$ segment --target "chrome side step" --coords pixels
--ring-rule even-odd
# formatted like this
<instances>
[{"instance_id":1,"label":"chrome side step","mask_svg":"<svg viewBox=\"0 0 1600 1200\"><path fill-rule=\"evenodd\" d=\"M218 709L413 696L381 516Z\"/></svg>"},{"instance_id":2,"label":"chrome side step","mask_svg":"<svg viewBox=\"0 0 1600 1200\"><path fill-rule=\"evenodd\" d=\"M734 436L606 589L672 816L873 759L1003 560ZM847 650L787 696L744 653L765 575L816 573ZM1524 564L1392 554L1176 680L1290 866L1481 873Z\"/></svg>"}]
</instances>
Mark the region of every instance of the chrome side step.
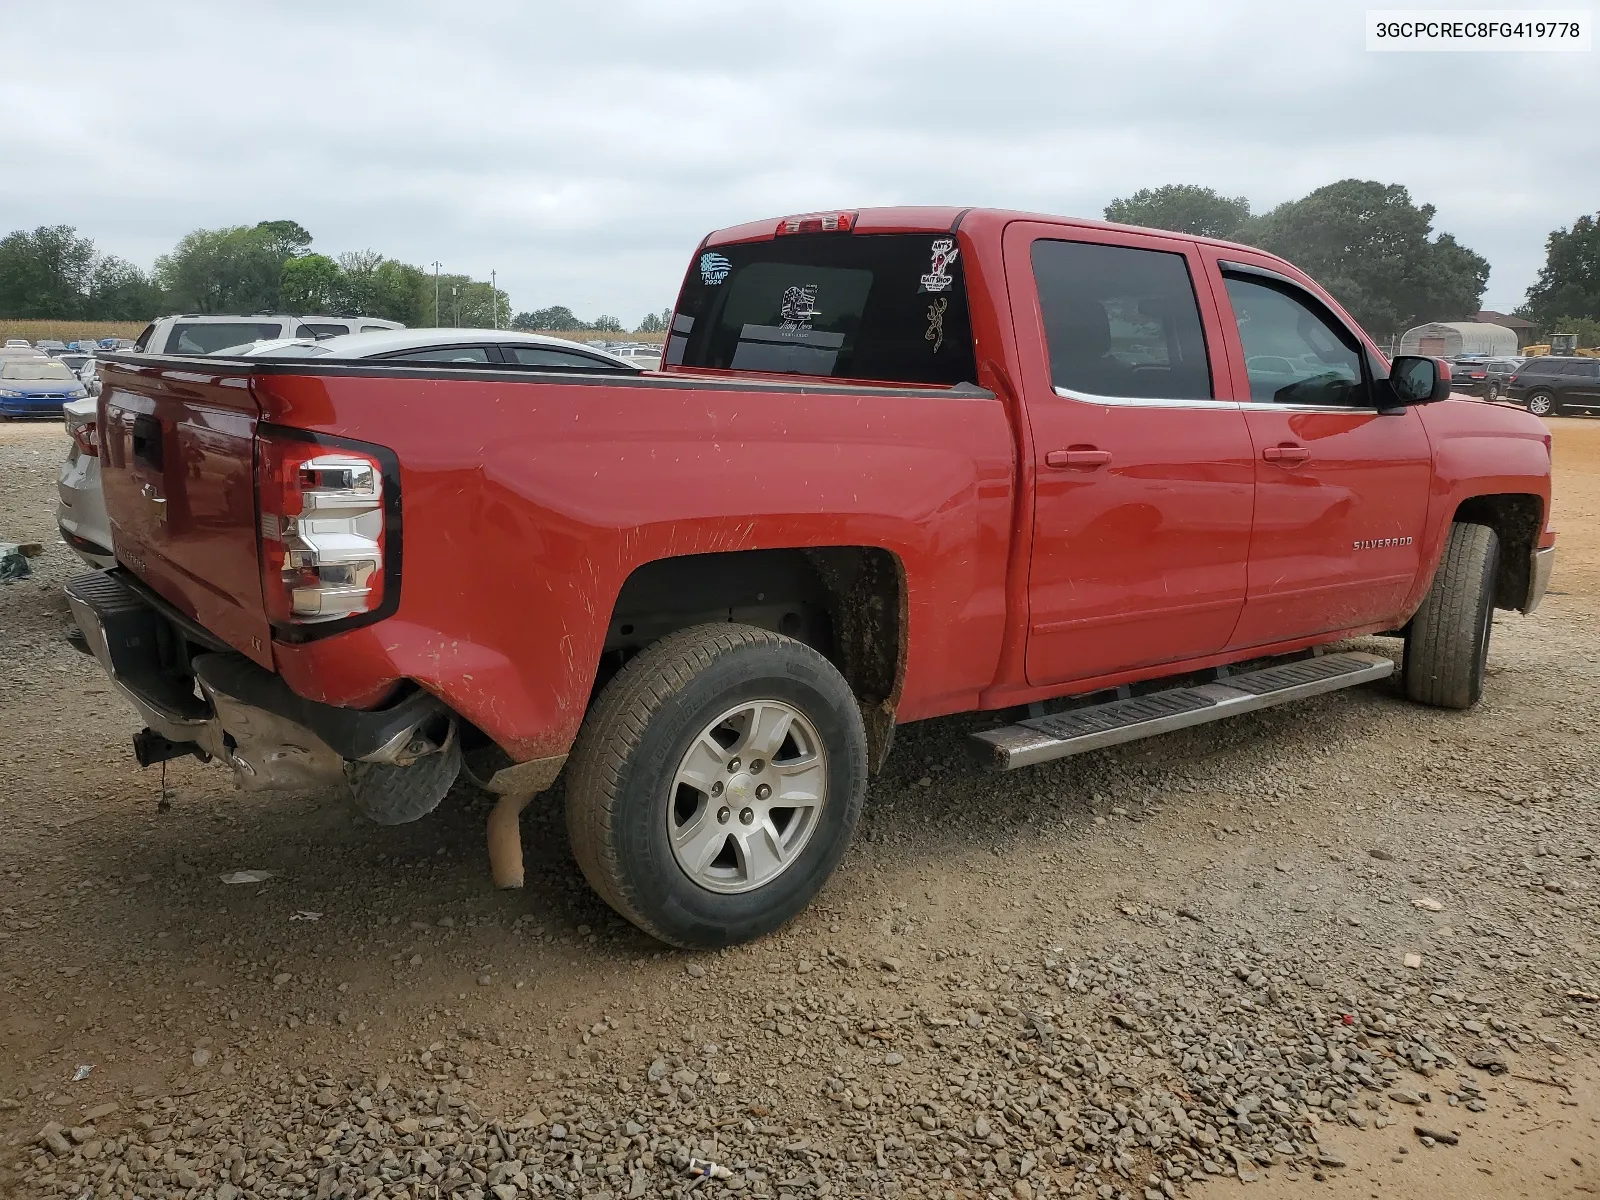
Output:
<instances>
[{"instance_id":1,"label":"chrome side step","mask_svg":"<svg viewBox=\"0 0 1600 1200\"><path fill-rule=\"evenodd\" d=\"M1012 769L1119 744L1382 679L1392 674L1396 666L1389 658L1361 652L1344 652L1286 663L1236 675L1212 683L1151 693L1027 720L1014 725L972 734L975 752L994 770Z\"/></svg>"}]
</instances>

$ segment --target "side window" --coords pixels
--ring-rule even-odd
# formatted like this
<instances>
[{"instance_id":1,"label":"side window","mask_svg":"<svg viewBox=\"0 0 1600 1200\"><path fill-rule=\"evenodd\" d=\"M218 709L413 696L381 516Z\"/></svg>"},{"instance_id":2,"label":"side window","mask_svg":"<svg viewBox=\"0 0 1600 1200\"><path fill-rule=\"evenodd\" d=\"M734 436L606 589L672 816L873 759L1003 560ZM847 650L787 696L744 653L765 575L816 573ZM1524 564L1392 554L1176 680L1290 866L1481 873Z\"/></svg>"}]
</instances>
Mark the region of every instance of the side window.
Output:
<instances>
[{"instance_id":1,"label":"side window","mask_svg":"<svg viewBox=\"0 0 1600 1200\"><path fill-rule=\"evenodd\" d=\"M1254 278L1226 275L1225 281L1244 350L1252 401L1259 402L1340 407L1371 407L1371 400L1363 374L1361 350L1351 335L1312 299L1292 287L1274 285Z\"/></svg>"},{"instance_id":2,"label":"side window","mask_svg":"<svg viewBox=\"0 0 1600 1200\"><path fill-rule=\"evenodd\" d=\"M1032 244L1032 263L1044 321L1053 387L1098 396L1179 399L1211 399L1214 395L1200 314L1185 259L1182 254L1110 245L1041 239Z\"/></svg>"},{"instance_id":3,"label":"side window","mask_svg":"<svg viewBox=\"0 0 1600 1200\"><path fill-rule=\"evenodd\" d=\"M351 331L345 324L325 323L305 323L298 326L294 337L315 337L319 339L343 335Z\"/></svg>"},{"instance_id":4,"label":"side window","mask_svg":"<svg viewBox=\"0 0 1600 1200\"><path fill-rule=\"evenodd\" d=\"M425 349L402 351L384 356L385 360L420 363L485 363L499 359L491 358L489 348L482 346L459 346L434 349Z\"/></svg>"},{"instance_id":5,"label":"side window","mask_svg":"<svg viewBox=\"0 0 1600 1200\"><path fill-rule=\"evenodd\" d=\"M1575 369L1573 373L1582 378L1593 379L1600 377L1600 360L1589 360L1575 363Z\"/></svg>"},{"instance_id":6,"label":"side window","mask_svg":"<svg viewBox=\"0 0 1600 1200\"><path fill-rule=\"evenodd\" d=\"M230 322L197 322L175 324L170 332L165 350L168 354L188 356L205 355L254 341L275 339L282 336L283 329L280 323Z\"/></svg>"},{"instance_id":7,"label":"side window","mask_svg":"<svg viewBox=\"0 0 1600 1200\"><path fill-rule=\"evenodd\" d=\"M1550 360L1537 365L1537 373L1546 376L1560 376L1570 373L1569 365L1566 361Z\"/></svg>"},{"instance_id":8,"label":"side window","mask_svg":"<svg viewBox=\"0 0 1600 1200\"><path fill-rule=\"evenodd\" d=\"M501 346L507 361L518 364L539 367L623 370L617 364L577 352L570 352L559 349L532 345L512 345Z\"/></svg>"},{"instance_id":9,"label":"side window","mask_svg":"<svg viewBox=\"0 0 1600 1200\"><path fill-rule=\"evenodd\" d=\"M151 323L140 333L132 348L136 352L146 352L148 348L150 340L155 331L156 327L154 323Z\"/></svg>"}]
</instances>

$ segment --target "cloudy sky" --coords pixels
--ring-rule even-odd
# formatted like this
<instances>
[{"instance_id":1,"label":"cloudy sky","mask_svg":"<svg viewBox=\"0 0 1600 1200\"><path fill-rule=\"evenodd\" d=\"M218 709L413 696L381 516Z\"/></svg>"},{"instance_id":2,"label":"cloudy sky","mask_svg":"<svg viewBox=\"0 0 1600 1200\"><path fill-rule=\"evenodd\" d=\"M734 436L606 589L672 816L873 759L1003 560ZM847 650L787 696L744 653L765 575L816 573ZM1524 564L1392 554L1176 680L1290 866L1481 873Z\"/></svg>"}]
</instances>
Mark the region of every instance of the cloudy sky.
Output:
<instances>
[{"instance_id":1,"label":"cloudy sky","mask_svg":"<svg viewBox=\"0 0 1600 1200\"><path fill-rule=\"evenodd\" d=\"M691 251L706 230L755 218L825 208L911 203L1000 206L1097 217L1108 200L1144 187L1186 181L1249 197L1258 212L1344 176L1402 183L1439 210L1435 221L1493 264L1485 306L1511 310L1537 274L1548 232L1600 207L1600 50L1581 54L1378 54L1364 50L1363 3L1214 0L1205 4L891 0L554 4L511 0L250 0L16 3L3 23L5 68L0 73L0 230L66 222L145 267L190 229L292 217L312 231L323 253L364 248L485 278L493 267L519 310L564 303L586 318L607 311L629 323L672 302Z\"/></svg>"}]
</instances>

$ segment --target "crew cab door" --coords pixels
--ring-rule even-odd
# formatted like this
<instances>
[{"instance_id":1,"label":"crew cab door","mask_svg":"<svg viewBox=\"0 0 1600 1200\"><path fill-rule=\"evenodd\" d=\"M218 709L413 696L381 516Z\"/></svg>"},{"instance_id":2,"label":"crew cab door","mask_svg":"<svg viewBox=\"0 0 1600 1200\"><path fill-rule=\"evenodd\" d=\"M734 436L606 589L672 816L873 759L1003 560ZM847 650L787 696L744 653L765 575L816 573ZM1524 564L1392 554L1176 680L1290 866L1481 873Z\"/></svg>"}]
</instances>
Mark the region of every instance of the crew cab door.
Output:
<instances>
[{"instance_id":1,"label":"crew cab door","mask_svg":"<svg viewBox=\"0 0 1600 1200\"><path fill-rule=\"evenodd\" d=\"M1419 412L1412 408L1379 414L1373 383L1387 368L1365 342L1321 297L1247 253L1205 250L1220 307L1228 314L1224 338L1232 364L1230 376L1250 434L1255 458L1256 514L1251 539L1246 603L1231 645L1247 647L1406 619L1401 609L1421 567L1420 548L1432 477L1431 451Z\"/></svg>"},{"instance_id":2,"label":"crew cab door","mask_svg":"<svg viewBox=\"0 0 1600 1200\"><path fill-rule=\"evenodd\" d=\"M1220 346L1220 317L1202 273L1193 242L1019 221L1005 232L1005 259L1035 473L1026 676L1035 687L1217 653L1226 645L1243 607L1254 482L1251 445L1242 412L1227 397L1226 367L1207 348Z\"/></svg>"}]
</instances>

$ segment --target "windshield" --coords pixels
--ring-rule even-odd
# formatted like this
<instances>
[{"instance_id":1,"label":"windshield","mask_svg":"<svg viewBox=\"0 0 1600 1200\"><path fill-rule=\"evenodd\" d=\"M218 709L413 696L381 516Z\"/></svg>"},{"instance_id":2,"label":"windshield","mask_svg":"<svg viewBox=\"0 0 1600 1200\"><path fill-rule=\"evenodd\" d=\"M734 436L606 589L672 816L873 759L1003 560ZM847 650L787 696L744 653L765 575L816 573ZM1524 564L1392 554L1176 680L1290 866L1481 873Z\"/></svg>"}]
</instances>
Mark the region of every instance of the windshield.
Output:
<instances>
[{"instance_id":1,"label":"windshield","mask_svg":"<svg viewBox=\"0 0 1600 1200\"><path fill-rule=\"evenodd\" d=\"M9 359L0 364L0 378L22 380L56 380L73 381L76 377L64 364L52 359Z\"/></svg>"},{"instance_id":2,"label":"windshield","mask_svg":"<svg viewBox=\"0 0 1600 1200\"><path fill-rule=\"evenodd\" d=\"M664 361L690 367L952 386L977 380L961 260L953 235L822 233L717 247L698 254L686 279L673 320Z\"/></svg>"}]
</instances>

